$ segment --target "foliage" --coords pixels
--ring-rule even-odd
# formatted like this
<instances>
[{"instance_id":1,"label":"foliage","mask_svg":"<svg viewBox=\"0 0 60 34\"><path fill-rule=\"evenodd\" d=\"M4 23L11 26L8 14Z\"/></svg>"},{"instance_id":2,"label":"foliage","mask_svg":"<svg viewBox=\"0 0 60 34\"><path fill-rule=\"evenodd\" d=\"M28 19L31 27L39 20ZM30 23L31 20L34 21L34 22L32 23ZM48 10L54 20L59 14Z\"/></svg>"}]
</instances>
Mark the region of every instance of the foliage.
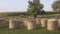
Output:
<instances>
[{"instance_id":1,"label":"foliage","mask_svg":"<svg viewBox=\"0 0 60 34\"><path fill-rule=\"evenodd\" d=\"M60 11L60 0L58 1L54 1L54 3L52 5L53 10L56 11Z\"/></svg>"},{"instance_id":2,"label":"foliage","mask_svg":"<svg viewBox=\"0 0 60 34\"><path fill-rule=\"evenodd\" d=\"M43 6L40 2L39 0L34 0L32 1L28 1L29 5L28 8L28 12L29 12L33 13L30 15L34 15L35 19L37 15L38 14L40 13L40 10L42 10Z\"/></svg>"}]
</instances>

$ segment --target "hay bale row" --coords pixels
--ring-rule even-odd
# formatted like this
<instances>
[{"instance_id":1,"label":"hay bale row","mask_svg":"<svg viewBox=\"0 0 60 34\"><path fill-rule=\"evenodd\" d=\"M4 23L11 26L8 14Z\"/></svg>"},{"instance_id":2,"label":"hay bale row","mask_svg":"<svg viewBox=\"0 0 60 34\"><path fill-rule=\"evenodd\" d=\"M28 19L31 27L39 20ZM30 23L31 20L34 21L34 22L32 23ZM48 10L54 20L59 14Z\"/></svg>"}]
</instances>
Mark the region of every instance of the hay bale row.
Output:
<instances>
[{"instance_id":1,"label":"hay bale row","mask_svg":"<svg viewBox=\"0 0 60 34\"><path fill-rule=\"evenodd\" d=\"M57 21L55 21L56 19L51 18L53 19L41 18L39 21L39 22L41 22L41 27L44 27L47 28L48 30L56 30L58 27L57 27ZM24 20L24 25L27 27L28 30L32 30L32 29L35 29L35 26L36 26L36 20L35 19L26 19ZM17 23L15 23L15 21L13 20L9 22L10 23L9 28L16 28L17 27ZM38 21L38 19L37 20ZM16 24L16 25L15 25Z\"/></svg>"},{"instance_id":2,"label":"hay bale row","mask_svg":"<svg viewBox=\"0 0 60 34\"><path fill-rule=\"evenodd\" d=\"M27 27L28 30L32 30L35 29L37 24L40 24L41 25L41 27L47 28L48 30L55 30L58 29L58 21L60 21L60 20L58 20L54 18L47 19L47 18L41 18L39 19L39 18L35 19L33 18L26 19L26 18L22 19L22 20L24 24ZM21 18L19 20L16 20L16 19L9 19L9 29L17 28L20 27L20 23L18 22ZM5 25L5 20L4 19L0 19L0 27L3 27L3 25ZM60 23L60 22L59 23ZM59 25L60 25L60 24Z\"/></svg>"}]
</instances>

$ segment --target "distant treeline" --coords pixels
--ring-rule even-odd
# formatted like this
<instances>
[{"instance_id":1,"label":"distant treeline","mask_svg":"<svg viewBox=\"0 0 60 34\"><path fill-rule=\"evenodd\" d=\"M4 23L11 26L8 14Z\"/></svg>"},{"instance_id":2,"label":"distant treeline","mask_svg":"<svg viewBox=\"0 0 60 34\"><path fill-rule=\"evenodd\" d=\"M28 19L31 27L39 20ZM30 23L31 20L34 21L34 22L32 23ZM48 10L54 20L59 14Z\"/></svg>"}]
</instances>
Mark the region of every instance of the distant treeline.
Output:
<instances>
[{"instance_id":1,"label":"distant treeline","mask_svg":"<svg viewBox=\"0 0 60 34\"><path fill-rule=\"evenodd\" d=\"M55 14L60 14L60 12L45 12L46 15Z\"/></svg>"},{"instance_id":2,"label":"distant treeline","mask_svg":"<svg viewBox=\"0 0 60 34\"><path fill-rule=\"evenodd\" d=\"M0 13L0 16L16 16L25 15L29 16L27 15L31 15L31 13L25 12L8 12L4 13ZM49 12L43 12L40 14L37 15L45 15L56 14L60 14L60 12L53 12L47 11Z\"/></svg>"}]
</instances>

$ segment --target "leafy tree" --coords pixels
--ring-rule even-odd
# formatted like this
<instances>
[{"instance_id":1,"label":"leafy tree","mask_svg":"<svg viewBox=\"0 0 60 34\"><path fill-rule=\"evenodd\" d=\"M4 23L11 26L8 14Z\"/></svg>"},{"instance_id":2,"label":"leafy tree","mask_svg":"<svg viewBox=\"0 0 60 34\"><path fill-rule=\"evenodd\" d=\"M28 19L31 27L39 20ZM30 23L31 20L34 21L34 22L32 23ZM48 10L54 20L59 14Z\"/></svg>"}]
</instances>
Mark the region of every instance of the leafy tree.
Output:
<instances>
[{"instance_id":1,"label":"leafy tree","mask_svg":"<svg viewBox=\"0 0 60 34\"><path fill-rule=\"evenodd\" d=\"M40 12L41 9L42 11L43 6L40 2L39 0L34 0L32 1L28 1L29 5L28 8L28 12L32 14L30 15L33 15L36 19L37 14L41 13Z\"/></svg>"},{"instance_id":2,"label":"leafy tree","mask_svg":"<svg viewBox=\"0 0 60 34\"><path fill-rule=\"evenodd\" d=\"M56 12L56 11L60 11L60 0L56 1L54 1L52 5L53 10Z\"/></svg>"}]
</instances>

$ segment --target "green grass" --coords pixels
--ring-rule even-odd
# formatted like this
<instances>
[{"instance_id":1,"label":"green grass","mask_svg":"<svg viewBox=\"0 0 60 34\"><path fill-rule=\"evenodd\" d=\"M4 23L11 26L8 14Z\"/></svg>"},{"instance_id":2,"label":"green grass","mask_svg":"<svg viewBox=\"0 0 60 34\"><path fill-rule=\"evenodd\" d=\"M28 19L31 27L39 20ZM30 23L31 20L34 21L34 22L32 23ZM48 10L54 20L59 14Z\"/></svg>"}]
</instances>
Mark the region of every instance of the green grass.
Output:
<instances>
[{"instance_id":1,"label":"green grass","mask_svg":"<svg viewBox=\"0 0 60 34\"><path fill-rule=\"evenodd\" d=\"M32 30L30 31L25 28L11 29L5 28L0 28L0 34L60 34L60 30L50 31L49 31L45 29L40 29Z\"/></svg>"},{"instance_id":2,"label":"green grass","mask_svg":"<svg viewBox=\"0 0 60 34\"><path fill-rule=\"evenodd\" d=\"M60 29L58 30L53 31L49 31L46 29L40 28L33 30L30 31L25 28L24 26L20 28L14 29L9 29L7 24L7 27L5 28L0 28L0 34L60 34ZM6 23L8 24L8 22ZM39 25L39 27L40 27L40 26Z\"/></svg>"}]
</instances>

